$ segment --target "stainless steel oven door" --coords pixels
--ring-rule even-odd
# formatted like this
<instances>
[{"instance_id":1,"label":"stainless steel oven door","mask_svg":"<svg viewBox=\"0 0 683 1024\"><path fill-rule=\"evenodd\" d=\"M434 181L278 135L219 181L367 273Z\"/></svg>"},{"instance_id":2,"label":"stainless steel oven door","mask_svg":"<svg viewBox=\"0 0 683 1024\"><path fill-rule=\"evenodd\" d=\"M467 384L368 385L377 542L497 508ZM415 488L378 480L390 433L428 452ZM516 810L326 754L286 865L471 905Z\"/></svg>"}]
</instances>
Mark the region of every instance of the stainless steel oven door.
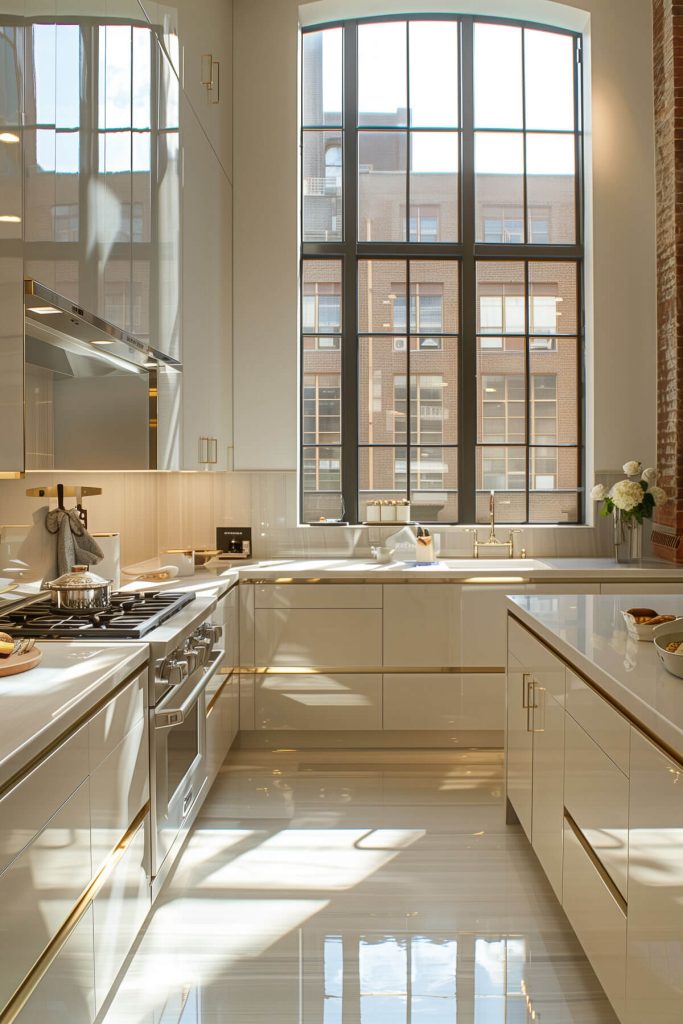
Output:
<instances>
[{"instance_id":1,"label":"stainless steel oven door","mask_svg":"<svg viewBox=\"0 0 683 1024\"><path fill-rule=\"evenodd\" d=\"M154 877L158 875L166 858L174 845L189 827L197 801L207 780L205 690L221 665L224 651L214 649L210 661L199 668L181 685L171 690L156 707L151 709L150 733L151 789L154 827L152 831L152 869Z\"/></svg>"}]
</instances>

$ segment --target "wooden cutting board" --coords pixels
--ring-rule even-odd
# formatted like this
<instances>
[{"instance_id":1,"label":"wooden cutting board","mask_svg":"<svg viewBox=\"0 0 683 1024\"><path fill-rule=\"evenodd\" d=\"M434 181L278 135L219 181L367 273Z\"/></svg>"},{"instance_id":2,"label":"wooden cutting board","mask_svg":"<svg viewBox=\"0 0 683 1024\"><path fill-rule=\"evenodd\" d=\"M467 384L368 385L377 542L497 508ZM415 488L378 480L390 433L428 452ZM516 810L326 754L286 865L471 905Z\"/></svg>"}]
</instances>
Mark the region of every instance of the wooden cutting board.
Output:
<instances>
[{"instance_id":1,"label":"wooden cutting board","mask_svg":"<svg viewBox=\"0 0 683 1024\"><path fill-rule=\"evenodd\" d=\"M4 676L8 676L28 671L38 665L42 659L42 651L36 646L26 653L22 654L13 655L8 658L0 659L0 677Z\"/></svg>"}]
</instances>

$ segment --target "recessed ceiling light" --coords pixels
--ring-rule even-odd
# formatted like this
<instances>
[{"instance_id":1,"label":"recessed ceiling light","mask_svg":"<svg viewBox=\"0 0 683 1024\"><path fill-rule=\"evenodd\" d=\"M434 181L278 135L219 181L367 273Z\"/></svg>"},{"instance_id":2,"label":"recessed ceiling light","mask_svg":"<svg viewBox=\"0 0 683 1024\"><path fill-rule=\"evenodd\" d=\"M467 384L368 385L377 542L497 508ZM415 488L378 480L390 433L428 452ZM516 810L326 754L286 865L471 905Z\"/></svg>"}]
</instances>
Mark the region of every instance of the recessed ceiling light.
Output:
<instances>
[{"instance_id":1,"label":"recessed ceiling light","mask_svg":"<svg viewBox=\"0 0 683 1024\"><path fill-rule=\"evenodd\" d=\"M10 144L19 143L20 139L19 136L14 133L8 132L0 132L0 142Z\"/></svg>"},{"instance_id":2,"label":"recessed ceiling light","mask_svg":"<svg viewBox=\"0 0 683 1024\"><path fill-rule=\"evenodd\" d=\"M21 217L14 215L7 215L0 215L0 223L21 223Z\"/></svg>"},{"instance_id":3,"label":"recessed ceiling light","mask_svg":"<svg viewBox=\"0 0 683 1024\"><path fill-rule=\"evenodd\" d=\"M62 311L56 307L50 306L41 306L39 307L29 307L31 312L40 315L47 315L58 314Z\"/></svg>"}]
</instances>

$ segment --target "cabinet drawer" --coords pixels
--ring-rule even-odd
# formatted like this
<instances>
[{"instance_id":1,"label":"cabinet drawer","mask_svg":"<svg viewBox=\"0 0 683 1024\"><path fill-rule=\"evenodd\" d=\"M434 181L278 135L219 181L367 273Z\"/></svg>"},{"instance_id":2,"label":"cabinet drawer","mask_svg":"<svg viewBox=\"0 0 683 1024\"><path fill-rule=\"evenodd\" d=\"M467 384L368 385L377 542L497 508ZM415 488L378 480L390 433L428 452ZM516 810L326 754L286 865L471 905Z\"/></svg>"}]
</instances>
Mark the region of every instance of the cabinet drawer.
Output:
<instances>
[{"instance_id":1,"label":"cabinet drawer","mask_svg":"<svg viewBox=\"0 0 683 1024\"><path fill-rule=\"evenodd\" d=\"M46 1024L50 1022L67 1022L71 1024L90 1024L95 1018L93 932L92 904L88 904L85 912L24 1007L16 1019L16 1024Z\"/></svg>"},{"instance_id":2,"label":"cabinet drawer","mask_svg":"<svg viewBox=\"0 0 683 1024\"><path fill-rule=\"evenodd\" d=\"M508 616L508 649L518 660L524 668L541 687L545 687L554 697L560 700L564 700L565 692L565 665L540 642L510 616Z\"/></svg>"},{"instance_id":3,"label":"cabinet drawer","mask_svg":"<svg viewBox=\"0 0 683 1024\"><path fill-rule=\"evenodd\" d=\"M254 589L255 593L255 608L331 609L382 608L382 589L381 585L365 584L305 584L265 585L257 584Z\"/></svg>"},{"instance_id":4,"label":"cabinet drawer","mask_svg":"<svg viewBox=\"0 0 683 1024\"><path fill-rule=\"evenodd\" d=\"M90 779L91 827L93 870L96 871L118 842L149 797L148 768L148 743L147 720L143 718L135 724L128 734L92 774Z\"/></svg>"},{"instance_id":5,"label":"cabinet drawer","mask_svg":"<svg viewBox=\"0 0 683 1024\"><path fill-rule=\"evenodd\" d=\"M260 609L255 612L255 656L257 666L307 667L316 668L376 667L382 665L382 610L344 609Z\"/></svg>"},{"instance_id":6,"label":"cabinet drawer","mask_svg":"<svg viewBox=\"0 0 683 1024\"><path fill-rule=\"evenodd\" d=\"M145 691L147 676L147 669L137 676L92 719L89 728L90 765L91 772L101 764L121 742L135 723L145 717Z\"/></svg>"},{"instance_id":7,"label":"cabinet drawer","mask_svg":"<svg viewBox=\"0 0 683 1024\"><path fill-rule=\"evenodd\" d=\"M2 931L0 935L0 1007L4 1004L63 923L80 895L90 882L91 874L89 796L87 779L61 807L29 845L9 866L0 877L0 906L2 910Z\"/></svg>"},{"instance_id":8,"label":"cabinet drawer","mask_svg":"<svg viewBox=\"0 0 683 1024\"><path fill-rule=\"evenodd\" d=\"M0 873L40 831L59 808L88 776L88 728L86 724L62 744L0 799Z\"/></svg>"},{"instance_id":9,"label":"cabinet drawer","mask_svg":"<svg viewBox=\"0 0 683 1024\"><path fill-rule=\"evenodd\" d=\"M378 730L382 728L382 676L378 674L273 675L258 678L255 689L255 728L261 729L324 730Z\"/></svg>"},{"instance_id":10,"label":"cabinet drawer","mask_svg":"<svg viewBox=\"0 0 683 1024\"><path fill-rule=\"evenodd\" d=\"M150 909L151 904L150 867L148 861L148 843L145 831L149 829L149 816L132 838L123 856L93 902L96 1003L99 1010Z\"/></svg>"},{"instance_id":11,"label":"cabinet drawer","mask_svg":"<svg viewBox=\"0 0 683 1024\"><path fill-rule=\"evenodd\" d=\"M567 669L566 708L573 718L627 776L629 771L630 723L602 697L571 671Z\"/></svg>"},{"instance_id":12,"label":"cabinet drawer","mask_svg":"<svg viewBox=\"0 0 683 1024\"><path fill-rule=\"evenodd\" d=\"M570 825L565 821L563 875L563 908L609 1000L622 1020L624 1013L626 974L626 915L581 844Z\"/></svg>"},{"instance_id":13,"label":"cabinet drawer","mask_svg":"<svg viewBox=\"0 0 683 1024\"><path fill-rule=\"evenodd\" d=\"M460 637L460 602L461 588L453 584L389 584L384 586L384 607L383 630L384 665L400 668L445 667L464 668Z\"/></svg>"},{"instance_id":14,"label":"cabinet drawer","mask_svg":"<svg viewBox=\"0 0 683 1024\"><path fill-rule=\"evenodd\" d=\"M565 807L576 823L622 895L627 896L628 850L628 819L629 785L628 779L602 750L570 716L565 717Z\"/></svg>"},{"instance_id":15,"label":"cabinet drawer","mask_svg":"<svg viewBox=\"0 0 683 1024\"><path fill-rule=\"evenodd\" d=\"M383 680L383 729L394 730L503 730L505 726L505 674L465 673L399 673L384 675Z\"/></svg>"},{"instance_id":16,"label":"cabinet drawer","mask_svg":"<svg viewBox=\"0 0 683 1024\"><path fill-rule=\"evenodd\" d=\"M206 724L206 744L208 784L211 785L226 757L235 733L235 717L237 712L234 694L238 685L237 677L233 676L229 679L222 678L222 687L213 697L207 711Z\"/></svg>"}]
</instances>

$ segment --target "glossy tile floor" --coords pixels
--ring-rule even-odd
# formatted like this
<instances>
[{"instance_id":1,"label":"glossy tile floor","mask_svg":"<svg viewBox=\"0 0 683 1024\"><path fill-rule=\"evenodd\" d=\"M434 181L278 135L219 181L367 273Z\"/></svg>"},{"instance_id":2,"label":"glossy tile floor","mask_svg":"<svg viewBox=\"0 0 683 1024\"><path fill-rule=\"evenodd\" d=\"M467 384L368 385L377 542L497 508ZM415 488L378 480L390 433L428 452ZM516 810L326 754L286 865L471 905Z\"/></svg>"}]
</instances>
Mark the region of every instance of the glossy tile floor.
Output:
<instances>
[{"instance_id":1,"label":"glossy tile floor","mask_svg":"<svg viewBox=\"0 0 683 1024\"><path fill-rule=\"evenodd\" d=\"M230 756L216 782L175 873L156 908L107 1015L106 1024L482 1024L615 1024L616 1020L519 827L505 826L502 799L502 755L496 752L312 752L240 752Z\"/></svg>"}]
</instances>

